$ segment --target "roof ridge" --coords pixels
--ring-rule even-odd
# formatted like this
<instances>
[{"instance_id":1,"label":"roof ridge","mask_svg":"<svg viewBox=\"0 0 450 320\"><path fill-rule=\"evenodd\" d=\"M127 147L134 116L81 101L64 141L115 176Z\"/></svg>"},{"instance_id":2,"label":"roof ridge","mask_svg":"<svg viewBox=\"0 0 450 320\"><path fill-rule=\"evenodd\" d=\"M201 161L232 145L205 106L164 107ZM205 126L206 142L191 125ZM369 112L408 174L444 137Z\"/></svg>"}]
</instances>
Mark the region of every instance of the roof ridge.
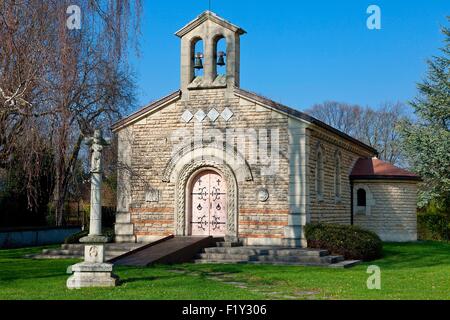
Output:
<instances>
[{"instance_id":1,"label":"roof ridge","mask_svg":"<svg viewBox=\"0 0 450 320\"><path fill-rule=\"evenodd\" d=\"M136 111L112 124L111 129L113 132L129 124L128 123L133 121L160 106L172 100L181 96L181 90L179 89L161 98L149 103L145 106L140 108Z\"/></svg>"},{"instance_id":2,"label":"roof ridge","mask_svg":"<svg viewBox=\"0 0 450 320\"><path fill-rule=\"evenodd\" d=\"M246 96L251 99L253 99L276 109L281 112L286 113L292 116L312 123L316 125L334 133L344 138L353 142L377 155L378 155L378 151L374 148L355 138L333 127L318 119L313 117L308 114L285 105L275 101L271 99L256 93L243 89L239 87L235 87L235 92L240 93L244 96Z\"/></svg>"}]
</instances>

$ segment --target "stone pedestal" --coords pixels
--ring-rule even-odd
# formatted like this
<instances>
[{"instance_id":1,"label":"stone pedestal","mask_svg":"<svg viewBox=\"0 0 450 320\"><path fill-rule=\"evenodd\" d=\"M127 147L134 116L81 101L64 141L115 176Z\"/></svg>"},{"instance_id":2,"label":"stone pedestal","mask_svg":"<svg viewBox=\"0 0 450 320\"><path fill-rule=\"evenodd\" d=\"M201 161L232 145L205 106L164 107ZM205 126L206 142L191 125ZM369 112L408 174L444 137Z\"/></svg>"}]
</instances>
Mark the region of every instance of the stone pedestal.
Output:
<instances>
[{"instance_id":1,"label":"stone pedestal","mask_svg":"<svg viewBox=\"0 0 450 320\"><path fill-rule=\"evenodd\" d=\"M71 270L73 274L67 281L67 287L70 289L77 289L91 287L115 287L118 283L118 277L113 274L113 265L105 262L104 246L100 244L85 245L85 261L71 266Z\"/></svg>"},{"instance_id":2,"label":"stone pedestal","mask_svg":"<svg viewBox=\"0 0 450 320\"><path fill-rule=\"evenodd\" d=\"M90 287L113 287L117 285L118 281L118 277L112 273L113 265L108 263L96 263L82 262L72 266L72 270L73 274L67 281L67 287L70 289L78 289Z\"/></svg>"}]
</instances>

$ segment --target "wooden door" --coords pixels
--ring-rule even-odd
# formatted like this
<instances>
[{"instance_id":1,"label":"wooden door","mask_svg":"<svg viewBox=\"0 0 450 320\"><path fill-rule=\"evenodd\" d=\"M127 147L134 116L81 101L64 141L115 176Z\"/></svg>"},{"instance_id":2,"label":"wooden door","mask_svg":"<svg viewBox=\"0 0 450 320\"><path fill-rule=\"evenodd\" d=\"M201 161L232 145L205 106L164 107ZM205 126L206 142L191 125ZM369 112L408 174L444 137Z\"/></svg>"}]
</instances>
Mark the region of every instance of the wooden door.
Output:
<instances>
[{"instance_id":1,"label":"wooden door","mask_svg":"<svg viewBox=\"0 0 450 320\"><path fill-rule=\"evenodd\" d=\"M195 236L206 236L210 235L215 236L224 236L227 222L227 213L226 202L227 204L226 185L224 180L220 175L213 171L204 171L197 175L193 181L191 195L191 234Z\"/></svg>"}]
</instances>

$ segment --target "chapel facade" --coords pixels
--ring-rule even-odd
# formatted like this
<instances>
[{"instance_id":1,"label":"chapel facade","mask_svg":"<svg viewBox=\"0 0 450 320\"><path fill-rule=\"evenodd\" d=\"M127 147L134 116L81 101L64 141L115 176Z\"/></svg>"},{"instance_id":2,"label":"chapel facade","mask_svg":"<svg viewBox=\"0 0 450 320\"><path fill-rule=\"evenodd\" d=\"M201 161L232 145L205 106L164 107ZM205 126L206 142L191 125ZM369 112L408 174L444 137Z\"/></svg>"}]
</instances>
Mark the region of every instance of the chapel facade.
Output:
<instances>
[{"instance_id":1,"label":"chapel facade","mask_svg":"<svg viewBox=\"0 0 450 320\"><path fill-rule=\"evenodd\" d=\"M418 176L378 160L376 150L308 115L246 90L240 88L240 38L246 31L207 10L176 33L181 40L181 88L118 122L112 128L117 135L119 155L117 211L115 229L116 242L147 242L157 240L167 235L224 237L230 241L239 241L246 245L268 245L298 247L306 245L302 227L309 222L323 222L358 225L375 232L385 241L412 241L417 239L416 226L416 197Z\"/></svg>"}]
</instances>

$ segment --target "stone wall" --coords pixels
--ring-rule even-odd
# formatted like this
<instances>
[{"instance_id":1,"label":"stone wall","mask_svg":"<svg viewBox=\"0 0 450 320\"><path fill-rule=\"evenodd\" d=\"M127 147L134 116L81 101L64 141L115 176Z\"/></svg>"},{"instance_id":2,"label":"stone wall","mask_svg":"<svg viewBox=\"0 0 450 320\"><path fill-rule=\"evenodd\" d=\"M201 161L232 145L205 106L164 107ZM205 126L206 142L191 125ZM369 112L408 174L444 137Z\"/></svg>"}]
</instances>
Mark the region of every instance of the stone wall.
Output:
<instances>
[{"instance_id":1,"label":"stone wall","mask_svg":"<svg viewBox=\"0 0 450 320\"><path fill-rule=\"evenodd\" d=\"M152 241L170 234L184 235L187 231L178 228L181 219L177 212L182 195L177 195L177 181L181 168L179 161L183 152L196 152L196 143L187 143L186 138L202 132L202 149L210 149L227 142L227 137L234 136L233 144L239 145L237 152L245 159L244 170L233 168L231 175L237 185L236 192L237 204L234 215L238 217L236 223L237 236L250 245L304 245L302 227L308 222L321 222L351 224L351 187L349 175L357 159L361 157L373 157L370 151L331 132L261 105L257 102L230 93L227 89L190 90L189 100L180 99L152 112L119 132L119 163L118 206L116 241ZM381 197L378 203L387 206L379 209L373 208L373 212L389 211L394 213L388 216L384 213L379 216L355 216L355 223L377 232L385 239L395 240L391 236L403 228L405 234L398 239L413 239L415 235L415 218L410 213L415 211L415 191L408 189L405 196L397 186L390 184L375 184L373 191L374 196ZM317 152L320 148L323 155L323 195L318 197L316 184ZM340 196L336 197L335 162L336 155L340 157ZM267 150L252 147L262 139L268 140ZM227 122L220 114L227 108L233 112L232 116ZM268 199L262 202L258 193L261 189L268 191ZM274 149L272 132L277 132L279 150ZM219 115L213 122L207 115L213 108ZM188 121L182 119L182 114L188 110L193 117ZM195 118L200 109L206 114L202 122ZM397 215L398 208L406 208L407 216ZM272 149L280 156L273 160ZM272 170L265 159L271 160ZM238 137L243 134L244 140L240 142ZM389 191L381 188L394 188Z\"/></svg>"},{"instance_id":2,"label":"stone wall","mask_svg":"<svg viewBox=\"0 0 450 320\"><path fill-rule=\"evenodd\" d=\"M168 182L164 182L164 173L173 155L174 145L181 144L183 139L198 129L199 122L195 117L187 123L180 118L187 109L194 115L201 109L207 114L214 108L220 113L227 107L233 112L233 116L227 122L220 116L213 122L207 117L201 122L204 139L203 143L206 147L215 140L214 134L208 134L208 130L217 130L223 134L242 131L247 130L248 137L258 135L268 129L277 129L279 134L280 157L276 164L275 172L271 175L263 175L269 167L259 161L252 163L260 156L250 147L253 139L247 139L245 151L241 150L250 167L252 179L248 181L244 179L238 179L238 237L247 238L247 244L256 244L281 243L284 238L289 215L288 194L289 181L288 172L288 117L278 112L259 106L255 103L235 96L230 96L227 90L222 89L192 90L187 101L179 100L153 113L129 126L124 130L119 131L119 141L123 140L120 145L129 152L119 152L119 160L128 164L128 180L119 181L120 186L119 190L129 190L129 205L121 205L121 217L126 223L128 215L130 223L115 228L124 228L123 233L132 231L139 241L150 241L175 232L175 223L174 219L176 207L176 176ZM257 191L261 188L268 189L269 197L265 202L258 201ZM187 131L177 139L173 140L174 132L181 129ZM124 202L124 193L119 191L119 201ZM150 190L154 197L149 197ZM126 172L121 174L127 176Z\"/></svg>"},{"instance_id":3,"label":"stone wall","mask_svg":"<svg viewBox=\"0 0 450 320\"><path fill-rule=\"evenodd\" d=\"M373 155L359 147L335 135L317 130L308 129L308 146L309 144L307 180L309 192L309 209L311 222L319 222L345 224L351 224L351 189L349 176L357 159L361 157L372 157ZM316 191L316 180L317 154L319 147L322 151L324 167L324 175L323 182L324 188L323 193L323 197L319 198ZM340 197L335 197L335 157L340 153L341 163L341 192Z\"/></svg>"},{"instance_id":4,"label":"stone wall","mask_svg":"<svg viewBox=\"0 0 450 320\"><path fill-rule=\"evenodd\" d=\"M417 208L416 204L417 198L417 182L413 181L372 180L361 180L359 181L354 181L354 223L364 228L372 231L378 234L383 241L417 241ZM357 206L356 193L359 188L366 190L366 208Z\"/></svg>"}]
</instances>

